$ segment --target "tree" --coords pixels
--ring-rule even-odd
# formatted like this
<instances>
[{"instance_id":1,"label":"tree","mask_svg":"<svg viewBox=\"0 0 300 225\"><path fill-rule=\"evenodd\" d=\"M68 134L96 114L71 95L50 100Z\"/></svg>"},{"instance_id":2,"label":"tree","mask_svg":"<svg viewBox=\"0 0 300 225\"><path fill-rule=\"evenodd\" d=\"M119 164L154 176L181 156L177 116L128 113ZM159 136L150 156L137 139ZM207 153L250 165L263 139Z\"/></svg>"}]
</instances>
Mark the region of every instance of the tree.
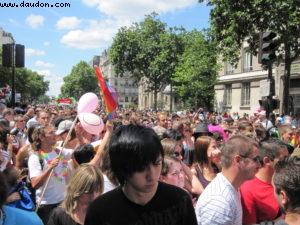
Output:
<instances>
[{"instance_id":1,"label":"tree","mask_svg":"<svg viewBox=\"0 0 300 225\"><path fill-rule=\"evenodd\" d=\"M15 82L16 92L21 94L21 101L25 103L31 103L35 101L41 96L45 95L49 88L49 81L44 81L44 77L36 72L34 72L28 69L24 68L16 68L15 71ZM6 86L6 84L12 86L12 78L11 80L12 73L11 68L8 68L2 67L2 45L0 48L0 88Z\"/></svg>"},{"instance_id":2,"label":"tree","mask_svg":"<svg viewBox=\"0 0 300 225\"><path fill-rule=\"evenodd\" d=\"M211 108L214 98L214 86L216 81L217 73L217 57L215 45L211 41L204 33L194 30L193 31L185 33L184 36L185 49L180 61L173 79L176 87L175 88L178 92L180 96L184 99L184 102L191 106L197 106L204 105L208 108Z\"/></svg>"},{"instance_id":3,"label":"tree","mask_svg":"<svg viewBox=\"0 0 300 225\"><path fill-rule=\"evenodd\" d=\"M39 98L41 96L45 95L45 94L49 89L49 81L44 81L44 77L36 72L30 70L25 68L19 68L21 69L16 69L16 78L15 80L16 92L21 93L21 100L24 102L30 102L28 103L36 102Z\"/></svg>"},{"instance_id":4,"label":"tree","mask_svg":"<svg viewBox=\"0 0 300 225\"><path fill-rule=\"evenodd\" d=\"M109 54L110 59L115 68L116 73L120 75L124 74L126 72L130 72L133 78L135 78L137 82L143 81L147 82L147 91L154 91L154 108L157 109L157 93L170 83L172 74L174 73L180 55L183 51L183 47L181 40L177 34L181 29L168 29L166 25L157 18L157 14L153 13L153 14L146 16L145 20L140 23L135 23L130 28L122 27L118 32L114 38L113 43L110 49Z\"/></svg>"},{"instance_id":5,"label":"tree","mask_svg":"<svg viewBox=\"0 0 300 225\"><path fill-rule=\"evenodd\" d=\"M73 97L78 100L81 96L87 92L91 92L98 93L99 89L97 79L93 68L87 63L83 61L80 61L77 65L73 66L73 67L70 74L65 77L64 78L64 83L62 87L61 88L61 96L64 97Z\"/></svg>"},{"instance_id":6,"label":"tree","mask_svg":"<svg viewBox=\"0 0 300 225\"><path fill-rule=\"evenodd\" d=\"M230 62L235 64L238 61L240 49L244 40L248 41L250 47L250 51L255 54L257 53L259 36L259 32L271 31L275 32L278 38L278 42L281 43L278 59L285 63L284 84L284 90L283 109L285 114L289 114L289 91L290 81L291 63L299 56L300 52L299 40L300 36L300 5L299 1L293 0L252 0L246 1L226 0L222 1L214 0L210 0L208 4L213 5L211 13L211 27L213 35L218 44L218 48L221 52L223 57ZM203 2L205 0L199 0L199 2Z\"/></svg>"}]
</instances>

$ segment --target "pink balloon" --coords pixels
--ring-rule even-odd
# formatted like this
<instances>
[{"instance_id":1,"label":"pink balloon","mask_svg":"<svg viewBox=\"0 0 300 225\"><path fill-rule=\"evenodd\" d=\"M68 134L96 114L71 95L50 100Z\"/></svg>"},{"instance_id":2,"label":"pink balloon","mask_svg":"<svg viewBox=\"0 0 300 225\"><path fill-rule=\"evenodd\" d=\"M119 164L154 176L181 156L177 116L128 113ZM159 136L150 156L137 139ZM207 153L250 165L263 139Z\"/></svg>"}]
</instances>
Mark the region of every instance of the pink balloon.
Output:
<instances>
[{"instance_id":1,"label":"pink balloon","mask_svg":"<svg viewBox=\"0 0 300 225\"><path fill-rule=\"evenodd\" d=\"M81 96L81 97L78 102L77 110L78 114L83 113L90 113L94 111L97 107L99 102L97 95L91 92L90 92Z\"/></svg>"},{"instance_id":2,"label":"pink balloon","mask_svg":"<svg viewBox=\"0 0 300 225\"><path fill-rule=\"evenodd\" d=\"M98 135L99 135L102 130L103 130L104 126L104 124L101 118L98 116L92 113L80 113L78 117L79 117L80 122L85 131L86 131L91 134Z\"/></svg>"}]
</instances>

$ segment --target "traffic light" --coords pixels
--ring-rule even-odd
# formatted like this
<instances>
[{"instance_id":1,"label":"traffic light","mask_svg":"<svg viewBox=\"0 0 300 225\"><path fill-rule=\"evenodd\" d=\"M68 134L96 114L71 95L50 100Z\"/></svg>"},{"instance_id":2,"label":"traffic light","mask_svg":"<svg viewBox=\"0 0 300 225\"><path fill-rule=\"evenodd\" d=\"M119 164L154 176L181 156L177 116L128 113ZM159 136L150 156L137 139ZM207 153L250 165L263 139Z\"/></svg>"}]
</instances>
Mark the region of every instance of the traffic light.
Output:
<instances>
[{"instance_id":1,"label":"traffic light","mask_svg":"<svg viewBox=\"0 0 300 225\"><path fill-rule=\"evenodd\" d=\"M279 109L280 105L280 100L276 99L261 99L263 100L259 100L259 104L261 108L265 110L265 111L270 113L271 112L276 109Z\"/></svg>"},{"instance_id":2,"label":"traffic light","mask_svg":"<svg viewBox=\"0 0 300 225\"><path fill-rule=\"evenodd\" d=\"M269 104L267 99L261 99L263 100L259 100L259 104L262 109L266 111L269 109Z\"/></svg>"},{"instance_id":3,"label":"traffic light","mask_svg":"<svg viewBox=\"0 0 300 225\"><path fill-rule=\"evenodd\" d=\"M272 103L272 109L274 110L275 109L279 109L280 107L280 100L278 99L272 99L271 105Z\"/></svg>"},{"instance_id":4,"label":"traffic light","mask_svg":"<svg viewBox=\"0 0 300 225\"><path fill-rule=\"evenodd\" d=\"M25 62L24 57L25 50L24 49L24 45L16 44L15 49L15 66L18 67L24 67Z\"/></svg>"},{"instance_id":5,"label":"traffic light","mask_svg":"<svg viewBox=\"0 0 300 225\"><path fill-rule=\"evenodd\" d=\"M13 57L13 45L11 44L3 44L2 47L2 66L5 67L12 67Z\"/></svg>"},{"instance_id":6,"label":"traffic light","mask_svg":"<svg viewBox=\"0 0 300 225\"><path fill-rule=\"evenodd\" d=\"M277 37L276 33L272 32L263 32L260 38L260 63L263 65L269 65L273 63L276 58L276 54L275 54L278 44L276 40L273 40Z\"/></svg>"}]
</instances>

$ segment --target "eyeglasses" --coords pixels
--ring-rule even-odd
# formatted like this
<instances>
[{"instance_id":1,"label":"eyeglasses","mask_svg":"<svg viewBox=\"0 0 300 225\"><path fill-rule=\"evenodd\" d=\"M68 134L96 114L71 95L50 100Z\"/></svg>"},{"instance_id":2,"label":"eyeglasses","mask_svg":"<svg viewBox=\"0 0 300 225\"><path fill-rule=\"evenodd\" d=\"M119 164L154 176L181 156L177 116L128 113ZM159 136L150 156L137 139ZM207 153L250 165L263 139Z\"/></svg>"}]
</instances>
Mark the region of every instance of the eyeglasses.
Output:
<instances>
[{"instance_id":1,"label":"eyeglasses","mask_svg":"<svg viewBox=\"0 0 300 225\"><path fill-rule=\"evenodd\" d=\"M258 155L254 157L253 158L241 155L239 156L246 159L247 158L248 158L252 160L253 162L258 163L260 164L261 162L260 156Z\"/></svg>"}]
</instances>

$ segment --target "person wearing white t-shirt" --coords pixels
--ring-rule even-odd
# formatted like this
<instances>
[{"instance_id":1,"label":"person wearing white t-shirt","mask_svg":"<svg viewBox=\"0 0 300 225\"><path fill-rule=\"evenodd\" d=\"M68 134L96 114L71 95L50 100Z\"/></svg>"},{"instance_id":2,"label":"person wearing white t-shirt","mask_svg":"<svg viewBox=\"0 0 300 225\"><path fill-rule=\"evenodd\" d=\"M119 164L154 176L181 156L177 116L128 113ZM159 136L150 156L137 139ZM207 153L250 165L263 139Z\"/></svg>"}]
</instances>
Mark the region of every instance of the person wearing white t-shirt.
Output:
<instances>
[{"instance_id":1,"label":"person wearing white t-shirt","mask_svg":"<svg viewBox=\"0 0 300 225\"><path fill-rule=\"evenodd\" d=\"M204 190L197 201L195 212L197 217L198 225L209 225L213 224L222 225L242 225L242 209L240 197L239 188L244 181L252 179L260 167L260 159L258 153L258 144L248 137L240 135L237 135L230 138L223 148L221 160L222 166L222 172L217 175Z\"/></svg>"},{"instance_id":2,"label":"person wearing white t-shirt","mask_svg":"<svg viewBox=\"0 0 300 225\"><path fill-rule=\"evenodd\" d=\"M65 192L66 186L65 179L67 175L67 162L71 157L73 151L69 149L63 149L61 154L59 148L53 148L56 142L54 130L52 127L35 127L32 136L33 141L32 148L34 149L34 153L29 157L28 164L29 174L32 186L36 191L36 202L41 204L40 205L37 212L45 224L47 224L50 215L53 209L59 205L63 200L65 196ZM45 190L45 194L41 196L43 191L45 187L46 182L51 172L53 170L52 176L51 176L48 184Z\"/></svg>"}]
</instances>

